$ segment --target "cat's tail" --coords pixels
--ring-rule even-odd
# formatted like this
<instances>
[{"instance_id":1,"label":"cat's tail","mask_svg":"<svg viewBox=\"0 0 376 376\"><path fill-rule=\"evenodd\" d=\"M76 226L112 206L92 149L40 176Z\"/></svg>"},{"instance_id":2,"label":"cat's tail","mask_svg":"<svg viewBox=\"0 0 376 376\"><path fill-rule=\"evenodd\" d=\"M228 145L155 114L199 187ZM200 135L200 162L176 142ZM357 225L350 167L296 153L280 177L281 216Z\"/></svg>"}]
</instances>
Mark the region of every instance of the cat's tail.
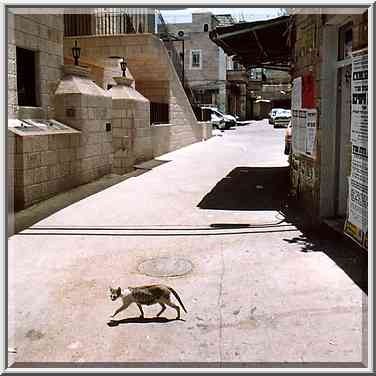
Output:
<instances>
[{"instance_id":1,"label":"cat's tail","mask_svg":"<svg viewBox=\"0 0 376 376\"><path fill-rule=\"evenodd\" d=\"M173 293L175 297L178 301L185 312L187 313L187 311L182 302L178 294L173 288L169 287L167 288Z\"/></svg>"}]
</instances>

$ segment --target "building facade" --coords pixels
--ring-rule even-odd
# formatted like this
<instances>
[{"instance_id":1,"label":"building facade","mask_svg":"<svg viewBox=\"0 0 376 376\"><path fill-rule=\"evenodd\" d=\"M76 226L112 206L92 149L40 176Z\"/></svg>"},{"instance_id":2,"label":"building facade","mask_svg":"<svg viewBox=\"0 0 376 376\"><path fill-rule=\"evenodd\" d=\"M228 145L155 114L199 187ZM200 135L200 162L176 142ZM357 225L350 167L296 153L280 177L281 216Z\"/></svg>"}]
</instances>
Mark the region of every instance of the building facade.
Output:
<instances>
[{"instance_id":1,"label":"building facade","mask_svg":"<svg viewBox=\"0 0 376 376\"><path fill-rule=\"evenodd\" d=\"M299 116L297 111L307 108L313 110L315 118L314 136L309 138L307 133L306 139L313 142L310 153L304 152L297 139L294 148L294 131L296 138L304 136L303 131L300 126L293 127L293 153L291 157L291 168L292 188L300 208L313 224L326 223L348 233L364 247L367 242L367 201L368 193L367 172L368 159L367 144L368 122L367 114L368 108L368 68L367 64L368 44L368 20L367 9L358 9L322 11L315 14L296 12L292 13L295 37L292 58L293 98L293 115ZM301 97L294 100L294 92Z\"/></svg>"},{"instance_id":2,"label":"building facade","mask_svg":"<svg viewBox=\"0 0 376 376\"><path fill-rule=\"evenodd\" d=\"M20 210L78 185L87 183L110 173L126 173L134 168L133 164L149 160L162 154L210 137L209 124L198 123L176 72L163 43L154 33L146 32L145 22L149 22L149 12L143 12L126 17L130 31L123 34L107 26L98 30L97 14L92 10L66 9L62 10L10 8L8 12L8 156L9 228L13 229L14 209ZM124 82L118 79L123 75L119 62L125 57L128 64ZM75 66L73 48L79 48L79 57ZM113 88L120 83L123 88Z\"/></svg>"},{"instance_id":3,"label":"building facade","mask_svg":"<svg viewBox=\"0 0 376 376\"><path fill-rule=\"evenodd\" d=\"M269 68L288 72L292 79L291 97L292 117L292 152L290 156L291 176L291 194L305 219L305 223L317 226L325 223L352 237L363 247L367 248L368 240L368 39L368 8L361 6L357 8L319 8L305 9L293 8L289 9L290 15L268 20L234 25L223 29L214 30L211 34L211 38L226 51L231 51L246 68Z\"/></svg>"},{"instance_id":4,"label":"building facade","mask_svg":"<svg viewBox=\"0 0 376 376\"><path fill-rule=\"evenodd\" d=\"M184 52L182 49L182 45L181 41L175 41L176 49L182 53L184 57L184 83L192 90L195 101L201 105L214 105L223 111L227 111L228 107L226 85L226 74L227 58L223 50L214 44L209 37L209 32L226 20L231 22L230 16L218 18L210 12L204 13L192 13L192 23L168 23L168 32L176 36L181 40L184 40Z\"/></svg>"}]
</instances>

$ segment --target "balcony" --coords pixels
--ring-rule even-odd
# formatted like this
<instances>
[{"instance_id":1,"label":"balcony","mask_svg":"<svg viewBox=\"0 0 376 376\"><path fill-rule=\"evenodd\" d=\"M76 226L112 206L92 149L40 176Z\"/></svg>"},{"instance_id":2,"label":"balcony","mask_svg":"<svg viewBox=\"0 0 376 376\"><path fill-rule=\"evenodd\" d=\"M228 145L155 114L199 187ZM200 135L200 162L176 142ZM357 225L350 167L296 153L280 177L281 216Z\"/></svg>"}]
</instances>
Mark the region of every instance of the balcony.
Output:
<instances>
[{"instance_id":1,"label":"balcony","mask_svg":"<svg viewBox=\"0 0 376 376\"><path fill-rule=\"evenodd\" d=\"M156 21L155 10L146 8L99 8L95 9L89 9L84 12L78 11L75 13L64 14L64 36L70 36L97 35L114 35L140 33L154 33Z\"/></svg>"}]
</instances>

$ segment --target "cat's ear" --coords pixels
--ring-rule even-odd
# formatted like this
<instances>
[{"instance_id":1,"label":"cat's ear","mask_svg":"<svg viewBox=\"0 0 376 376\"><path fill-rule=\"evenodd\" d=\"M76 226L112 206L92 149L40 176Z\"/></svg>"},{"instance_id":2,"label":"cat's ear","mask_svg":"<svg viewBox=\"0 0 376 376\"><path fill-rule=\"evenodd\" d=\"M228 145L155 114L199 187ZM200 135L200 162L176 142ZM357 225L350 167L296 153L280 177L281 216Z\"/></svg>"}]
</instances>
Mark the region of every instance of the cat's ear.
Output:
<instances>
[{"instance_id":1,"label":"cat's ear","mask_svg":"<svg viewBox=\"0 0 376 376\"><path fill-rule=\"evenodd\" d=\"M120 296L121 293L121 287L118 287L117 292Z\"/></svg>"}]
</instances>

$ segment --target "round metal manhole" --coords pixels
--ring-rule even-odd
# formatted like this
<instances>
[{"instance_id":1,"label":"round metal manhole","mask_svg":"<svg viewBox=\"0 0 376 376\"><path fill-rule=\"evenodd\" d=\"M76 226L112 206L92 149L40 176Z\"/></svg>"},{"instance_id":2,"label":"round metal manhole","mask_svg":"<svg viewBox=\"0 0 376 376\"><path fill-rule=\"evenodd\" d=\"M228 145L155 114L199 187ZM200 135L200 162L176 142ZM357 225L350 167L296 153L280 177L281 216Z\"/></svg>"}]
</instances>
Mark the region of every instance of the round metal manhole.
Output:
<instances>
[{"instance_id":1,"label":"round metal manhole","mask_svg":"<svg viewBox=\"0 0 376 376\"><path fill-rule=\"evenodd\" d=\"M160 257L144 261L138 267L139 272L146 275L156 277L175 277L185 275L189 273L193 268L193 264L189 260L180 258L170 257Z\"/></svg>"}]
</instances>

